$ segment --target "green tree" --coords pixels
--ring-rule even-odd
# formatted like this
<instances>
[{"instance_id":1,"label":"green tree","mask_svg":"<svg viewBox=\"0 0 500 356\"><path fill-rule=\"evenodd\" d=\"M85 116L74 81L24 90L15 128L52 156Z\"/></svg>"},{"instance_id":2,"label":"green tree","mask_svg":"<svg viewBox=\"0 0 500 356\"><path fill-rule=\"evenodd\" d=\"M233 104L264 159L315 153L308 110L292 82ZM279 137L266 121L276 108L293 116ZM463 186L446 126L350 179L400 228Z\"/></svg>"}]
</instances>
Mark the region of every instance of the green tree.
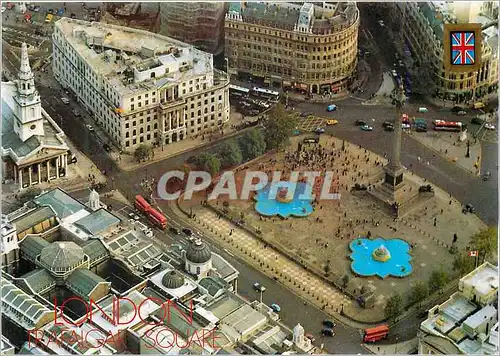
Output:
<instances>
[{"instance_id":1,"label":"green tree","mask_svg":"<svg viewBox=\"0 0 500 356\"><path fill-rule=\"evenodd\" d=\"M138 163L144 161L149 158L151 153L151 149L149 146L145 145L139 145L134 152L134 156Z\"/></svg>"},{"instance_id":2,"label":"green tree","mask_svg":"<svg viewBox=\"0 0 500 356\"><path fill-rule=\"evenodd\" d=\"M21 204L23 204L32 200L36 197L41 194L42 190L40 188L34 187L32 187L19 194L18 197L17 197Z\"/></svg>"},{"instance_id":3,"label":"green tree","mask_svg":"<svg viewBox=\"0 0 500 356\"><path fill-rule=\"evenodd\" d=\"M470 257L467 252L465 253L461 253L455 256L455 258L453 262L453 270L457 272L461 275L465 275L473 270L475 266L475 259L474 257Z\"/></svg>"},{"instance_id":4,"label":"green tree","mask_svg":"<svg viewBox=\"0 0 500 356\"><path fill-rule=\"evenodd\" d=\"M422 281L418 281L410 290L408 294L408 305L412 305L418 302L420 308L420 302L428 296L428 289L427 285L423 282Z\"/></svg>"},{"instance_id":5,"label":"green tree","mask_svg":"<svg viewBox=\"0 0 500 356\"><path fill-rule=\"evenodd\" d=\"M269 150L277 148L281 148L285 146L289 143L289 139L292 135L294 130L297 125L297 119L284 109L283 105L279 104L270 112L270 117L266 124L265 138L266 146Z\"/></svg>"},{"instance_id":6,"label":"green tree","mask_svg":"<svg viewBox=\"0 0 500 356\"><path fill-rule=\"evenodd\" d=\"M422 95L430 95L435 93L437 87L436 86L434 75L435 70L429 62L424 62L419 65L415 64L413 68L410 70L411 80L411 89L413 94Z\"/></svg>"},{"instance_id":7,"label":"green tree","mask_svg":"<svg viewBox=\"0 0 500 356\"><path fill-rule=\"evenodd\" d=\"M395 293L387 300L386 305L384 309L384 313L386 318L393 320L399 315L400 315L403 307L403 300L400 294L396 293Z\"/></svg>"},{"instance_id":8,"label":"green tree","mask_svg":"<svg viewBox=\"0 0 500 356\"><path fill-rule=\"evenodd\" d=\"M213 176L217 174L220 170L221 166L221 163L215 154L205 152L200 155L197 160L197 165L201 167L211 174Z\"/></svg>"},{"instance_id":9,"label":"green tree","mask_svg":"<svg viewBox=\"0 0 500 356\"><path fill-rule=\"evenodd\" d=\"M438 269L440 270L434 270L431 274L429 278L428 285L428 287L430 291L434 291L438 290L441 292L442 289L448 280L448 277L446 273L443 269Z\"/></svg>"},{"instance_id":10,"label":"green tree","mask_svg":"<svg viewBox=\"0 0 500 356\"><path fill-rule=\"evenodd\" d=\"M497 251L498 243L497 231L495 227L490 227L481 231L476 234L471 238L473 247L479 251L479 255L478 259L483 263L485 259L489 259L495 256Z\"/></svg>"},{"instance_id":11,"label":"green tree","mask_svg":"<svg viewBox=\"0 0 500 356\"><path fill-rule=\"evenodd\" d=\"M239 138L238 143L244 160L247 161L253 159L262 155L266 152L266 145L264 136L261 131L255 128L251 128L253 129L248 130L244 135Z\"/></svg>"},{"instance_id":12,"label":"green tree","mask_svg":"<svg viewBox=\"0 0 500 356\"><path fill-rule=\"evenodd\" d=\"M222 167L229 167L236 166L242 163L243 157L241 150L236 140L233 139L226 141L222 144L218 150L218 155L220 159Z\"/></svg>"}]
</instances>

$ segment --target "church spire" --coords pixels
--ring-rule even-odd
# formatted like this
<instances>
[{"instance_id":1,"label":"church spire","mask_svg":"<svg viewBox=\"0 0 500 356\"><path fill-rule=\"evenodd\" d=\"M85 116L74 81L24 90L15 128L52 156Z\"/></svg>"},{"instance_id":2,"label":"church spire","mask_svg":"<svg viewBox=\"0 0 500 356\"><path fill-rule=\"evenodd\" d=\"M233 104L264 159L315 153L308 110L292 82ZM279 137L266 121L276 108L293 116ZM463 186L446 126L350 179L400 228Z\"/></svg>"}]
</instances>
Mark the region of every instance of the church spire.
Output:
<instances>
[{"instance_id":1,"label":"church spire","mask_svg":"<svg viewBox=\"0 0 500 356\"><path fill-rule=\"evenodd\" d=\"M34 75L30 66L27 47L26 43L23 42L21 49L21 62L20 69L18 75L18 81L17 85L19 101L28 103L34 100L37 101L38 97L38 94L35 87L34 79Z\"/></svg>"}]
</instances>

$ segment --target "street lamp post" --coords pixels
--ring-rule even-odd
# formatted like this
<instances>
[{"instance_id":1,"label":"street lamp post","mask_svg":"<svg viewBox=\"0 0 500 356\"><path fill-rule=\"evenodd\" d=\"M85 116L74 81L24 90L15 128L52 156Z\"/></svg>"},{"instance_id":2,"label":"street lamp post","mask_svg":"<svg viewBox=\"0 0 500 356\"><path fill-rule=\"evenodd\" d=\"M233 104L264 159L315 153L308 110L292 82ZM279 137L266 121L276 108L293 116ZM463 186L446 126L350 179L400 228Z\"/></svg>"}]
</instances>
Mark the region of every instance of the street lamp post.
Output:
<instances>
[{"instance_id":1,"label":"street lamp post","mask_svg":"<svg viewBox=\"0 0 500 356\"><path fill-rule=\"evenodd\" d=\"M467 149L465 157L469 158L470 156L470 142L471 141L467 140Z\"/></svg>"},{"instance_id":2,"label":"street lamp post","mask_svg":"<svg viewBox=\"0 0 500 356\"><path fill-rule=\"evenodd\" d=\"M397 350L399 338L399 334L396 334L396 339L395 350L395 354L397 354Z\"/></svg>"}]
</instances>

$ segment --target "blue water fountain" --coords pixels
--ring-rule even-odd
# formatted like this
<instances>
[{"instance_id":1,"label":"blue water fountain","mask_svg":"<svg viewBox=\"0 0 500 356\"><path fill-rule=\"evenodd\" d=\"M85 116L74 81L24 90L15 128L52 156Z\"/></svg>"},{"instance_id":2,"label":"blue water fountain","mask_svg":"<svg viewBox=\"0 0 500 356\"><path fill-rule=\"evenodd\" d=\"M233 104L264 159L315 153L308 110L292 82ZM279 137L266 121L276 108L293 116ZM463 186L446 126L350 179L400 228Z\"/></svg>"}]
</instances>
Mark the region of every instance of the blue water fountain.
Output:
<instances>
[{"instance_id":1,"label":"blue water fountain","mask_svg":"<svg viewBox=\"0 0 500 356\"><path fill-rule=\"evenodd\" d=\"M260 215L267 216L280 216L284 218L291 216L300 217L304 217L312 214L314 210L311 203L313 199L312 194L312 187L306 183L300 182L296 183L283 181L269 184L258 192L254 198L256 202L255 209Z\"/></svg>"},{"instance_id":2,"label":"blue water fountain","mask_svg":"<svg viewBox=\"0 0 500 356\"><path fill-rule=\"evenodd\" d=\"M384 279L386 276L405 277L412 273L412 266L410 262L412 258L410 254L410 246L406 241L399 239L390 239L386 240L382 238L378 238L374 240L363 238L357 238L351 242L349 246L352 252L349 257L354 261L351 264L351 268L354 273L360 276L377 276Z\"/></svg>"}]
</instances>

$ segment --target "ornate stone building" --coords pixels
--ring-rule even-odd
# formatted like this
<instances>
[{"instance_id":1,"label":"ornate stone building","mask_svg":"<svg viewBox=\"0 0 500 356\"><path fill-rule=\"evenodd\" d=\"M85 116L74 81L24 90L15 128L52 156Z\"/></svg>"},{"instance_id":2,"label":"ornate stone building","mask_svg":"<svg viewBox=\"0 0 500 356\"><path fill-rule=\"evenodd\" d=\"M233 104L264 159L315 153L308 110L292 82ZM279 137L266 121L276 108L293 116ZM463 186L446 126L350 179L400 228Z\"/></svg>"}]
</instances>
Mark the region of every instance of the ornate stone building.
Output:
<instances>
[{"instance_id":1,"label":"ornate stone building","mask_svg":"<svg viewBox=\"0 0 500 356\"><path fill-rule=\"evenodd\" d=\"M21 50L21 64L17 82L2 82L2 142L3 182L13 180L22 189L38 183L50 181L66 175L68 147L63 139L64 133L41 106L41 99L34 83L34 76L29 63L27 47L23 42Z\"/></svg>"},{"instance_id":2,"label":"ornate stone building","mask_svg":"<svg viewBox=\"0 0 500 356\"><path fill-rule=\"evenodd\" d=\"M424 66L432 71L432 79L436 85L435 93L428 93L447 99L463 102L471 100L479 100L485 96L495 92L498 88L498 21L493 18L494 14L498 15L498 8L486 2L480 7L470 7L458 6L454 3L423 2L395 2L393 6L392 18L401 19L402 27L402 32L407 48L411 53L411 65ZM445 71L443 60L443 28L445 23L462 23L464 22L482 23L483 27L482 35L483 41L481 59L482 65L480 70L460 73Z\"/></svg>"},{"instance_id":3,"label":"ornate stone building","mask_svg":"<svg viewBox=\"0 0 500 356\"><path fill-rule=\"evenodd\" d=\"M359 10L354 2L324 3L320 6L309 3L249 3L231 3L225 20L225 54L228 59L228 66L231 74L235 75L244 74L262 78L264 82L276 87L293 88L312 93L336 93L346 89L356 68L358 44Z\"/></svg>"}]
</instances>

